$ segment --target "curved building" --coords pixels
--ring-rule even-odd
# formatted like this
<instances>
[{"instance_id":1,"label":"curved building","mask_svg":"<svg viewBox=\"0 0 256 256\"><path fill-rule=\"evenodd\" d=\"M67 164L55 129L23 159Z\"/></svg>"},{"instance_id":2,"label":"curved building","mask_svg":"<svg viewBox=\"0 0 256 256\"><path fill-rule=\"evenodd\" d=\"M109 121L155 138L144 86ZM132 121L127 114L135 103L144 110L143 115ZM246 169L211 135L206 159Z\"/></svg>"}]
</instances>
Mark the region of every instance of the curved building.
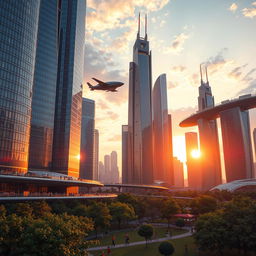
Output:
<instances>
[{"instance_id":1,"label":"curved building","mask_svg":"<svg viewBox=\"0 0 256 256\"><path fill-rule=\"evenodd\" d=\"M30 0L9 0L7 1L0 1L0 170L15 172L26 172L28 165L28 154L31 110L32 92L36 51L38 20L40 1Z\"/></svg>"},{"instance_id":2,"label":"curved building","mask_svg":"<svg viewBox=\"0 0 256 256\"><path fill-rule=\"evenodd\" d=\"M226 190L231 192L238 191L256 191L256 179L244 179L242 180L236 180L228 183L222 184L219 185L211 189L211 191L220 190Z\"/></svg>"}]
</instances>

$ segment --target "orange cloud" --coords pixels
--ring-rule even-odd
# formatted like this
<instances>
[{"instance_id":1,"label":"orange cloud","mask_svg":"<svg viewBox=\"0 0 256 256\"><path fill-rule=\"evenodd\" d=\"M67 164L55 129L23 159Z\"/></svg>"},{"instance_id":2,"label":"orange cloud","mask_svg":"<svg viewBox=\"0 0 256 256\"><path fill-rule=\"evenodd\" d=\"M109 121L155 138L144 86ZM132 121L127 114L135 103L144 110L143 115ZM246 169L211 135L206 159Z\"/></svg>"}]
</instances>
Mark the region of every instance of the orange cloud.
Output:
<instances>
[{"instance_id":1,"label":"orange cloud","mask_svg":"<svg viewBox=\"0 0 256 256\"><path fill-rule=\"evenodd\" d=\"M180 33L182 34L177 35L173 41L172 41L171 45L168 50L169 52L178 53L182 51L183 50L183 46L185 42L189 37L190 36L184 33Z\"/></svg>"},{"instance_id":2,"label":"orange cloud","mask_svg":"<svg viewBox=\"0 0 256 256\"><path fill-rule=\"evenodd\" d=\"M243 15L246 17L250 18L254 18L256 15L256 8L254 7L250 8L244 8L242 11ZM256 2L253 2L252 5L255 6L256 6Z\"/></svg>"},{"instance_id":3,"label":"orange cloud","mask_svg":"<svg viewBox=\"0 0 256 256\"><path fill-rule=\"evenodd\" d=\"M238 6L236 3L232 3L230 7L229 8L230 11L235 12L237 10Z\"/></svg>"}]
</instances>

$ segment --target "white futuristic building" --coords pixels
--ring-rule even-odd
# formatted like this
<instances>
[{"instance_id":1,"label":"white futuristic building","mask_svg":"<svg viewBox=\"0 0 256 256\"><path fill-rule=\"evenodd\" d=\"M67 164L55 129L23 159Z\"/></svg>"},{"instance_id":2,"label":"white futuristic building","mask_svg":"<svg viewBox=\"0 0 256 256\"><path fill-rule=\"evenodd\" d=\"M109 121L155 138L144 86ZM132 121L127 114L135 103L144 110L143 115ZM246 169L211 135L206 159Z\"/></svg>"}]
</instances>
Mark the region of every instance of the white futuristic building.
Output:
<instances>
[{"instance_id":1,"label":"white futuristic building","mask_svg":"<svg viewBox=\"0 0 256 256\"><path fill-rule=\"evenodd\" d=\"M228 183L222 184L219 185L211 189L210 191L220 190L220 191L224 190L232 192L237 191L250 191L255 190L256 192L256 179L245 179L241 180L236 180Z\"/></svg>"}]
</instances>

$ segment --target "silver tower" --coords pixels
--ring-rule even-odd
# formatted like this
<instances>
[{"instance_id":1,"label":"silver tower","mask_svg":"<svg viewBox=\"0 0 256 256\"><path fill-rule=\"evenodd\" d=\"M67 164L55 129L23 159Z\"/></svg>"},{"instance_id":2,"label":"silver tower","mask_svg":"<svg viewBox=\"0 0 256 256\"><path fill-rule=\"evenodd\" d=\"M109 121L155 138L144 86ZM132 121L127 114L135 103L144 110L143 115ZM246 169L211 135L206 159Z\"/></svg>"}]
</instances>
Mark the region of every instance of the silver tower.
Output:
<instances>
[{"instance_id":1,"label":"silver tower","mask_svg":"<svg viewBox=\"0 0 256 256\"><path fill-rule=\"evenodd\" d=\"M130 63L129 78L129 95L128 130L129 137L128 142L128 183L147 184L153 184L153 150L152 127L152 102L151 98L152 84L151 59L151 53L149 50L149 43L147 39L147 17L145 17L145 37L140 37L140 16L139 18L138 31L136 40L133 49L133 62Z\"/></svg>"},{"instance_id":2,"label":"silver tower","mask_svg":"<svg viewBox=\"0 0 256 256\"><path fill-rule=\"evenodd\" d=\"M202 186L202 190L207 190L217 185L221 184L222 180L221 179L221 173L220 154L218 136L217 124L216 120L199 119L198 124L200 140L200 147L202 155ZM214 98L212 95L211 88L209 84L207 72L207 68L205 69L206 73L206 82L203 81L202 74L202 70L200 65L201 84L199 88L198 107L200 112L204 109L214 107Z\"/></svg>"}]
</instances>

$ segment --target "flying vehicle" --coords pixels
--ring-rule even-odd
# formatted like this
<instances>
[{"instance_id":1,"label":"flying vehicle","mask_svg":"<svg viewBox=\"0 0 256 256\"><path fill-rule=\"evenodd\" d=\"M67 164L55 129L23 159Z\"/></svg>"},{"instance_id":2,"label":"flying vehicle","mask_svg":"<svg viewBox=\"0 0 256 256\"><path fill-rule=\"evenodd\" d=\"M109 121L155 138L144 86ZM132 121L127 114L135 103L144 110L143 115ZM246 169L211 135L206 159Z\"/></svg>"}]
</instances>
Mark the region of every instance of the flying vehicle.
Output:
<instances>
[{"instance_id":1,"label":"flying vehicle","mask_svg":"<svg viewBox=\"0 0 256 256\"><path fill-rule=\"evenodd\" d=\"M94 86L88 82L87 83L89 87L92 91L95 90L104 90L108 92L110 91L111 92L117 92L117 90L116 89L124 84L125 83L115 81L105 82L99 80L95 78L91 78L94 80L98 83L98 84Z\"/></svg>"}]
</instances>

